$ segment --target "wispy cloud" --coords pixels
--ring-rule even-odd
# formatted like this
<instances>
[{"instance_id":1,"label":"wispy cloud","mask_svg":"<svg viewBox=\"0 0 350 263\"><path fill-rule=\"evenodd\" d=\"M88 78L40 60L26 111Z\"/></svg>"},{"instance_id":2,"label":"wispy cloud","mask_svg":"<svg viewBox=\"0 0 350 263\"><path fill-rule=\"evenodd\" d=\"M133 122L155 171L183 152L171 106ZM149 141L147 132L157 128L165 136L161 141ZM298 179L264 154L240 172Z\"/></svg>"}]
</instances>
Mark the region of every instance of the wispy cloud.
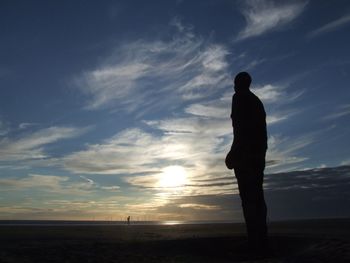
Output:
<instances>
[{"instance_id":1,"label":"wispy cloud","mask_svg":"<svg viewBox=\"0 0 350 263\"><path fill-rule=\"evenodd\" d=\"M307 170L272 174L267 174L265 178L265 194L268 204L270 212L269 217L273 219L278 219L311 217L316 214L323 217L350 216L347 207L350 201L350 196L347 189L350 183L349 177L350 171L350 166L345 166L341 167L311 169ZM165 218L174 218L185 220L192 220L200 218L223 219L242 221L243 219L241 212L239 196L235 194L232 190L222 194L205 194L208 188L204 188L201 195L185 195L184 193L176 198L170 199L166 202L161 204L151 201L135 207L142 209ZM324 209L318 209L321 205Z\"/></svg>"},{"instance_id":2,"label":"wispy cloud","mask_svg":"<svg viewBox=\"0 0 350 263\"><path fill-rule=\"evenodd\" d=\"M2 187L6 187L7 189L8 190L28 188L42 188L49 191L57 190L60 186L61 183L66 181L70 178L63 176L44 175L34 174L29 174L29 176L24 178L1 178L0 181L0 186Z\"/></svg>"},{"instance_id":3,"label":"wispy cloud","mask_svg":"<svg viewBox=\"0 0 350 263\"><path fill-rule=\"evenodd\" d=\"M226 119L230 116L233 88L232 86L232 92L223 92L222 96L218 99L202 101L197 103L193 103L187 106L184 110L186 113L190 114L191 117L196 116L205 117L211 119L223 119L228 120Z\"/></svg>"},{"instance_id":4,"label":"wispy cloud","mask_svg":"<svg viewBox=\"0 0 350 263\"><path fill-rule=\"evenodd\" d=\"M282 96L284 92L284 88L275 85L267 84L268 85L253 87L252 91L265 103L273 103L283 99Z\"/></svg>"},{"instance_id":5,"label":"wispy cloud","mask_svg":"<svg viewBox=\"0 0 350 263\"><path fill-rule=\"evenodd\" d=\"M48 154L46 153L44 148L46 145L54 143L60 140L76 137L87 131L83 127L82 129L71 127L58 127L54 126L52 127L46 128L30 133L21 134L21 135L14 138L5 137L0 140L0 161L8 161L42 159L48 157Z\"/></svg>"},{"instance_id":6,"label":"wispy cloud","mask_svg":"<svg viewBox=\"0 0 350 263\"><path fill-rule=\"evenodd\" d=\"M264 0L247 0L242 10L242 14L243 14L246 20L246 25L244 29L239 33L237 39L240 40L245 39L251 37L258 36L267 32L278 29L292 21L296 18L302 13L306 6L307 2L303 1L291 1L287 3L280 3L276 1Z\"/></svg>"},{"instance_id":7,"label":"wispy cloud","mask_svg":"<svg viewBox=\"0 0 350 263\"><path fill-rule=\"evenodd\" d=\"M257 85L252 88L253 93L257 95L265 105L265 109L267 113L266 120L268 126L274 125L289 119L295 115L301 112L301 109L297 109L291 104L294 102L303 94L303 91L291 92L288 90L288 86L283 86L277 85L267 84L265 85Z\"/></svg>"},{"instance_id":8,"label":"wispy cloud","mask_svg":"<svg viewBox=\"0 0 350 263\"><path fill-rule=\"evenodd\" d=\"M294 164L299 164L308 159L307 157L299 156L298 151L313 143L314 139L314 135L307 135L300 137L292 138L288 138L276 135L274 135L269 137L269 148L267 152L267 171L271 173L271 172L275 172L290 171Z\"/></svg>"},{"instance_id":9,"label":"wispy cloud","mask_svg":"<svg viewBox=\"0 0 350 263\"><path fill-rule=\"evenodd\" d=\"M79 177L83 180L74 180L67 176L46 175L40 174L30 174L25 177L6 177L0 178L0 191L18 191L20 192L27 189L31 189L32 192L42 192L49 193L52 195L83 195L90 194L94 191L104 190L105 191L117 191L120 187L116 185L102 186L90 179L83 176Z\"/></svg>"},{"instance_id":10,"label":"wispy cloud","mask_svg":"<svg viewBox=\"0 0 350 263\"><path fill-rule=\"evenodd\" d=\"M158 201L185 195L201 195L205 193L220 194L237 192L233 183L215 184L196 182L195 180L215 177L230 176L231 172L224 167L224 156L233 138L227 140L221 136L232 136L229 118L212 120L205 117L188 116L188 118L179 118L144 122L158 132L146 132L139 129L129 129L121 132L99 144L90 145L84 150L66 156L63 160L64 168L74 173L119 175L126 182L133 186L138 187L145 192L151 191L156 196ZM168 190L159 185L163 168L173 165L179 165L185 168L188 181L184 187L177 189L171 189L170 197Z\"/></svg>"},{"instance_id":11,"label":"wispy cloud","mask_svg":"<svg viewBox=\"0 0 350 263\"><path fill-rule=\"evenodd\" d=\"M267 84L265 85L257 85L252 87L252 92L260 98L264 104L267 111L267 124L270 125L275 124L288 119L300 111L292 107L290 104L294 102L304 93L302 91L294 92L288 91L287 87L278 85ZM199 116L208 118L214 121L216 119L222 119L226 121L230 115L232 94L226 91L221 98L214 100L191 104L185 108L185 112L195 116Z\"/></svg>"},{"instance_id":12,"label":"wispy cloud","mask_svg":"<svg viewBox=\"0 0 350 263\"><path fill-rule=\"evenodd\" d=\"M291 93L288 89L288 85L283 86L279 85L269 84L265 84L267 85L260 85L254 86L252 87L252 91L261 99L264 104L280 104L282 105L292 103L303 95L304 91L305 90L300 90L292 92Z\"/></svg>"},{"instance_id":13,"label":"wispy cloud","mask_svg":"<svg viewBox=\"0 0 350 263\"><path fill-rule=\"evenodd\" d=\"M231 172L224 167L224 158L232 143L232 131L228 116L226 119L220 118L215 119L196 115L183 118L176 118L144 122L157 131L156 134L136 129L129 129L119 133L99 144L89 145L87 149L65 156L62 163L66 169L74 173L97 174L108 174L119 175L124 181L145 191L151 191L155 194L163 194L162 198L168 198L164 189L159 184L163 168L172 165L180 165L187 171L188 179L185 185L176 189L171 195L172 198L184 195L192 196L205 194L222 194L237 193L237 187ZM293 164L299 164L308 158L298 156L298 151L313 142L311 137L288 139L281 137L271 136L269 143L268 161L269 171L276 171L287 170Z\"/></svg>"},{"instance_id":14,"label":"wispy cloud","mask_svg":"<svg viewBox=\"0 0 350 263\"><path fill-rule=\"evenodd\" d=\"M196 210L216 210L220 209L220 207L216 205L208 205L192 203L188 203L184 204L180 204L179 207L182 208L192 208Z\"/></svg>"},{"instance_id":15,"label":"wispy cloud","mask_svg":"<svg viewBox=\"0 0 350 263\"><path fill-rule=\"evenodd\" d=\"M207 100L203 99L199 102L190 104L185 108L181 117L171 117L158 120L144 120L143 123L154 129L155 133L137 128L127 129L98 144L89 145L83 150L65 156L62 161L64 169L74 173L93 174L115 174L121 176L127 183L145 190L158 188L157 183L163 168L170 165L180 165L184 167L190 176L185 188L181 189L181 194L192 195L202 194L205 187L205 193L231 193L235 191L235 184L232 180L232 173L225 168L223 160L232 142L232 130L230 117L232 92L223 91L223 95L217 99ZM272 170L290 167L290 164L300 163L307 159L299 156L296 151L308 145L309 141L301 145L300 141L304 138L294 138L293 146L289 145L282 136L278 137L271 136L271 143L268 163ZM301 93L290 93L287 88L276 85L269 84L254 87L253 91L260 96L266 106L273 105L273 109L288 104L299 97ZM292 109L269 112L267 120L268 125L274 125L289 118L296 112ZM199 179L211 180L215 178L221 178L228 176L224 181L200 183Z\"/></svg>"},{"instance_id":16,"label":"wispy cloud","mask_svg":"<svg viewBox=\"0 0 350 263\"><path fill-rule=\"evenodd\" d=\"M100 144L90 145L84 150L68 155L63 159L64 167L70 171L77 173L118 174L131 174L157 172L168 165L181 164L187 163L191 166L195 165L195 161L211 153L215 153L216 145L223 140L215 137L213 133L220 135L230 133L229 124L222 123L212 124L211 128L205 124L205 120L188 120L178 119L180 120L158 121L149 122L148 124L155 128L160 129L165 133L159 136L137 129L129 129L117 134L113 137ZM201 134L203 139L198 139L198 134ZM204 127L209 128L204 132Z\"/></svg>"},{"instance_id":17,"label":"wispy cloud","mask_svg":"<svg viewBox=\"0 0 350 263\"><path fill-rule=\"evenodd\" d=\"M168 105L170 99L176 106L176 101L196 99L210 96L227 85L230 80L227 73L228 64L225 59L229 53L226 47L206 41L194 35L190 29L181 24L180 20L176 20L171 23L178 31L171 40L164 40L160 39L132 41L118 45L110 56L94 70L85 72L75 80L80 90L89 97L86 107L90 109L109 108L122 108L132 112L142 107L143 112L150 108Z\"/></svg>"},{"instance_id":18,"label":"wispy cloud","mask_svg":"<svg viewBox=\"0 0 350 263\"><path fill-rule=\"evenodd\" d=\"M120 189L120 186L114 185L112 186L101 186L101 189L106 190L110 190L115 191Z\"/></svg>"},{"instance_id":19,"label":"wispy cloud","mask_svg":"<svg viewBox=\"0 0 350 263\"><path fill-rule=\"evenodd\" d=\"M76 195L87 194L91 190L91 184L84 182L73 182L69 181L69 177L63 176L48 175L34 174L30 174L26 177L22 178L0 178L0 191L21 191L30 188L32 192L38 191L41 192L46 192L52 194L63 194Z\"/></svg>"},{"instance_id":20,"label":"wispy cloud","mask_svg":"<svg viewBox=\"0 0 350 263\"><path fill-rule=\"evenodd\" d=\"M223 194L213 192L207 193L207 188L203 188L194 195L181 194L164 202L159 195L154 198L144 198L144 196L123 196L103 198L79 199L56 198L45 200L41 198L39 203L35 198L14 204L0 205L0 217L3 219L15 216L28 219L42 218L49 219L82 219L125 220L125 214L129 214L134 218L157 220L196 220L205 218L209 220L228 220L243 221L239 196L232 191L227 191ZM324 217L349 216L348 208L350 200L348 190L349 184L350 166L329 168L321 168L283 173L267 174L265 178L265 194L269 208L269 217L274 220L279 219L311 217L315 215ZM36 184L40 184L43 189L48 188L49 192L51 183L64 185L70 181L66 177L50 178L42 175L34 179L28 178L16 183L22 187L32 187ZM217 178L220 182L223 178ZM324 209L319 209L320 205Z\"/></svg>"},{"instance_id":21,"label":"wispy cloud","mask_svg":"<svg viewBox=\"0 0 350 263\"><path fill-rule=\"evenodd\" d=\"M124 182L150 196L148 202L140 204L130 204L130 208L147 210L162 207L183 196L191 196L237 194L238 190L232 172L225 168L224 158L232 143L232 130L230 116L232 92L232 80L228 71L227 57L229 53L226 47L206 41L194 34L192 30L182 24L180 20L176 19L170 23L178 29L172 40L143 40L133 41L117 46L113 53L93 71L86 72L78 78L79 88L89 97L88 108L93 109L120 107L129 111L146 111L150 109L168 109L170 105L175 105L177 114L161 119L146 119L142 123L148 125L147 129L135 128L126 129L96 144L89 144L84 149L67 155L60 160L64 169L76 174L101 174L118 175ZM262 100L268 109L268 125L274 125L295 115L295 110L282 107L291 105L302 93L292 93L285 87L272 84L256 85L253 90ZM301 138L294 138L292 148L281 135L277 138L271 135L271 145L268 156L268 164L272 171L288 170L291 165L302 163L306 158L298 156L298 150L308 145L309 141L305 141ZM172 189L165 189L158 184L164 167L178 165L184 167L188 176L186 184ZM187 202L175 207L192 211L197 208L185 205L197 203ZM301 8L301 3L282 6L287 9ZM273 28L267 27L260 34ZM288 20L282 19L282 25ZM274 4L269 2L278 11ZM175 103L176 100L184 103Z\"/></svg>"},{"instance_id":22,"label":"wispy cloud","mask_svg":"<svg viewBox=\"0 0 350 263\"><path fill-rule=\"evenodd\" d=\"M350 165L350 159L346 159L348 160L343 160L340 165Z\"/></svg>"},{"instance_id":23,"label":"wispy cloud","mask_svg":"<svg viewBox=\"0 0 350 263\"><path fill-rule=\"evenodd\" d=\"M92 185L96 183L91 179L84 176L81 176L79 177L85 180L90 184Z\"/></svg>"},{"instance_id":24,"label":"wispy cloud","mask_svg":"<svg viewBox=\"0 0 350 263\"><path fill-rule=\"evenodd\" d=\"M345 116L350 115L350 104L346 104L338 107L336 111L327 115L323 117L323 120L334 120Z\"/></svg>"},{"instance_id":25,"label":"wispy cloud","mask_svg":"<svg viewBox=\"0 0 350 263\"><path fill-rule=\"evenodd\" d=\"M157 157L160 157L160 151L163 152L159 147L159 143L157 138L148 133L144 132L139 129L129 129L119 133L99 144L88 145L87 149L70 154L63 158L63 164L66 169L74 173L97 174L115 174L147 172L148 169L152 171L157 168L152 166L152 165L147 169L148 164L152 164Z\"/></svg>"},{"instance_id":26,"label":"wispy cloud","mask_svg":"<svg viewBox=\"0 0 350 263\"><path fill-rule=\"evenodd\" d=\"M350 14L347 14L339 18L316 29L312 31L308 34L308 37L312 38L320 35L326 33L336 30L341 27L346 25L346 24L350 23Z\"/></svg>"},{"instance_id":27,"label":"wispy cloud","mask_svg":"<svg viewBox=\"0 0 350 263\"><path fill-rule=\"evenodd\" d=\"M21 130L26 129L33 126L38 125L37 123L20 123L18 126L19 129Z\"/></svg>"},{"instance_id":28,"label":"wispy cloud","mask_svg":"<svg viewBox=\"0 0 350 263\"><path fill-rule=\"evenodd\" d=\"M80 175L79 177L86 181L91 187L91 189L95 189L95 190L99 189L111 191L116 191L120 189L120 186L116 185L101 186L100 184L89 178L88 178L85 176Z\"/></svg>"}]
</instances>

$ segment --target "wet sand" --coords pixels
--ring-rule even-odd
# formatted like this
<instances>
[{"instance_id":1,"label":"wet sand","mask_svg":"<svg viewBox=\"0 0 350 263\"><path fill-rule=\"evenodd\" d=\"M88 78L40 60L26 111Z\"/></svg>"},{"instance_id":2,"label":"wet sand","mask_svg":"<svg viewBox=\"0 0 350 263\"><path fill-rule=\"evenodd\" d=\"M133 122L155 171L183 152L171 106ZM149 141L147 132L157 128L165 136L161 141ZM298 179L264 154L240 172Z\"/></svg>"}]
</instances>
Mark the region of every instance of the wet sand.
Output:
<instances>
[{"instance_id":1,"label":"wet sand","mask_svg":"<svg viewBox=\"0 0 350 263\"><path fill-rule=\"evenodd\" d=\"M244 248L246 243L244 224L158 225L106 225L84 226L69 225L63 226L32 226L4 225L0 226L0 262L350 262L350 219L338 220L316 220L270 223L270 242L271 252L263 259L258 259Z\"/></svg>"}]
</instances>

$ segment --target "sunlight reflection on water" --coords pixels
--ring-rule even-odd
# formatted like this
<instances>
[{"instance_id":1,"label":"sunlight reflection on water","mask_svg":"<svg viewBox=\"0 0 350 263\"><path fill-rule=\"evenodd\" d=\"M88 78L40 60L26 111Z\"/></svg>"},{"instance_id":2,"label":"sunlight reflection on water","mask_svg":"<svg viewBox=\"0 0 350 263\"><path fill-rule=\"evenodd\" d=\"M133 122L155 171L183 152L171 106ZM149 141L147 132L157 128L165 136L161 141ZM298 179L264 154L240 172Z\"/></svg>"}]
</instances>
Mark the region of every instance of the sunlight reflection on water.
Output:
<instances>
[{"instance_id":1,"label":"sunlight reflection on water","mask_svg":"<svg viewBox=\"0 0 350 263\"><path fill-rule=\"evenodd\" d=\"M164 225L174 225L183 224L186 222L182 221L162 221L161 224Z\"/></svg>"}]
</instances>

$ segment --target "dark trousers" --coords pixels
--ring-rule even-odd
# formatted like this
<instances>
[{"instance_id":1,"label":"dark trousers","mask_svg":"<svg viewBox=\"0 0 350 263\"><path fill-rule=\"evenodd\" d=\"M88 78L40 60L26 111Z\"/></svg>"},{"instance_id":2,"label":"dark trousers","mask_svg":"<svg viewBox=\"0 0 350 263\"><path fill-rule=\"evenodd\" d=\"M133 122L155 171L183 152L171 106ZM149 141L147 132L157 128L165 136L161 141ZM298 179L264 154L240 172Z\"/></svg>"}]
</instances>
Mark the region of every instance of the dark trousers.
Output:
<instances>
[{"instance_id":1,"label":"dark trousers","mask_svg":"<svg viewBox=\"0 0 350 263\"><path fill-rule=\"evenodd\" d=\"M259 249L263 248L267 246L267 227L266 223L267 209L264 197L263 188L264 168L234 168L235 174L237 179L239 190L240 195L242 203L243 212L246 224L248 238L249 244Z\"/></svg>"}]
</instances>

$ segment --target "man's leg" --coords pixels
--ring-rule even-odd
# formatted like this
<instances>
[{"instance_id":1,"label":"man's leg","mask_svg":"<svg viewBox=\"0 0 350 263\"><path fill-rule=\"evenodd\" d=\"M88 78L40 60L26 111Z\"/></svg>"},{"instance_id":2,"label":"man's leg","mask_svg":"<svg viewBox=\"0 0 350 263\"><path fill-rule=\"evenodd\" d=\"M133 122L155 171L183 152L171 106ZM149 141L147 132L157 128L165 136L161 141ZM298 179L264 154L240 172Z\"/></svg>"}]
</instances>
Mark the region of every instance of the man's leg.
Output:
<instances>
[{"instance_id":1,"label":"man's leg","mask_svg":"<svg viewBox=\"0 0 350 263\"><path fill-rule=\"evenodd\" d=\"M259 248L267 245L267 234L266 217L267 211L263 191L263 170L251 169L235 169L235 173L237 180L241 199L242 203L243 212L246 223L248 239L250 244Z\"/></svg>"},{"instance_id":2,"label":"man's leg","mask_svg":"<svg viewBox=\"0 0 350 263\"><path fill-rule=\"evenodd\" d=\"M256 222L257 220L258 242L262 245L267 246L267 222L266 224L267 210L266 203L264 197L263 185L263 181L264 175L263 170L257 170L256 173L258 176L258 190L256 199L257 201L257 209L258 209L257 213L257 217Z\"/></svg>"}]
</instances>

